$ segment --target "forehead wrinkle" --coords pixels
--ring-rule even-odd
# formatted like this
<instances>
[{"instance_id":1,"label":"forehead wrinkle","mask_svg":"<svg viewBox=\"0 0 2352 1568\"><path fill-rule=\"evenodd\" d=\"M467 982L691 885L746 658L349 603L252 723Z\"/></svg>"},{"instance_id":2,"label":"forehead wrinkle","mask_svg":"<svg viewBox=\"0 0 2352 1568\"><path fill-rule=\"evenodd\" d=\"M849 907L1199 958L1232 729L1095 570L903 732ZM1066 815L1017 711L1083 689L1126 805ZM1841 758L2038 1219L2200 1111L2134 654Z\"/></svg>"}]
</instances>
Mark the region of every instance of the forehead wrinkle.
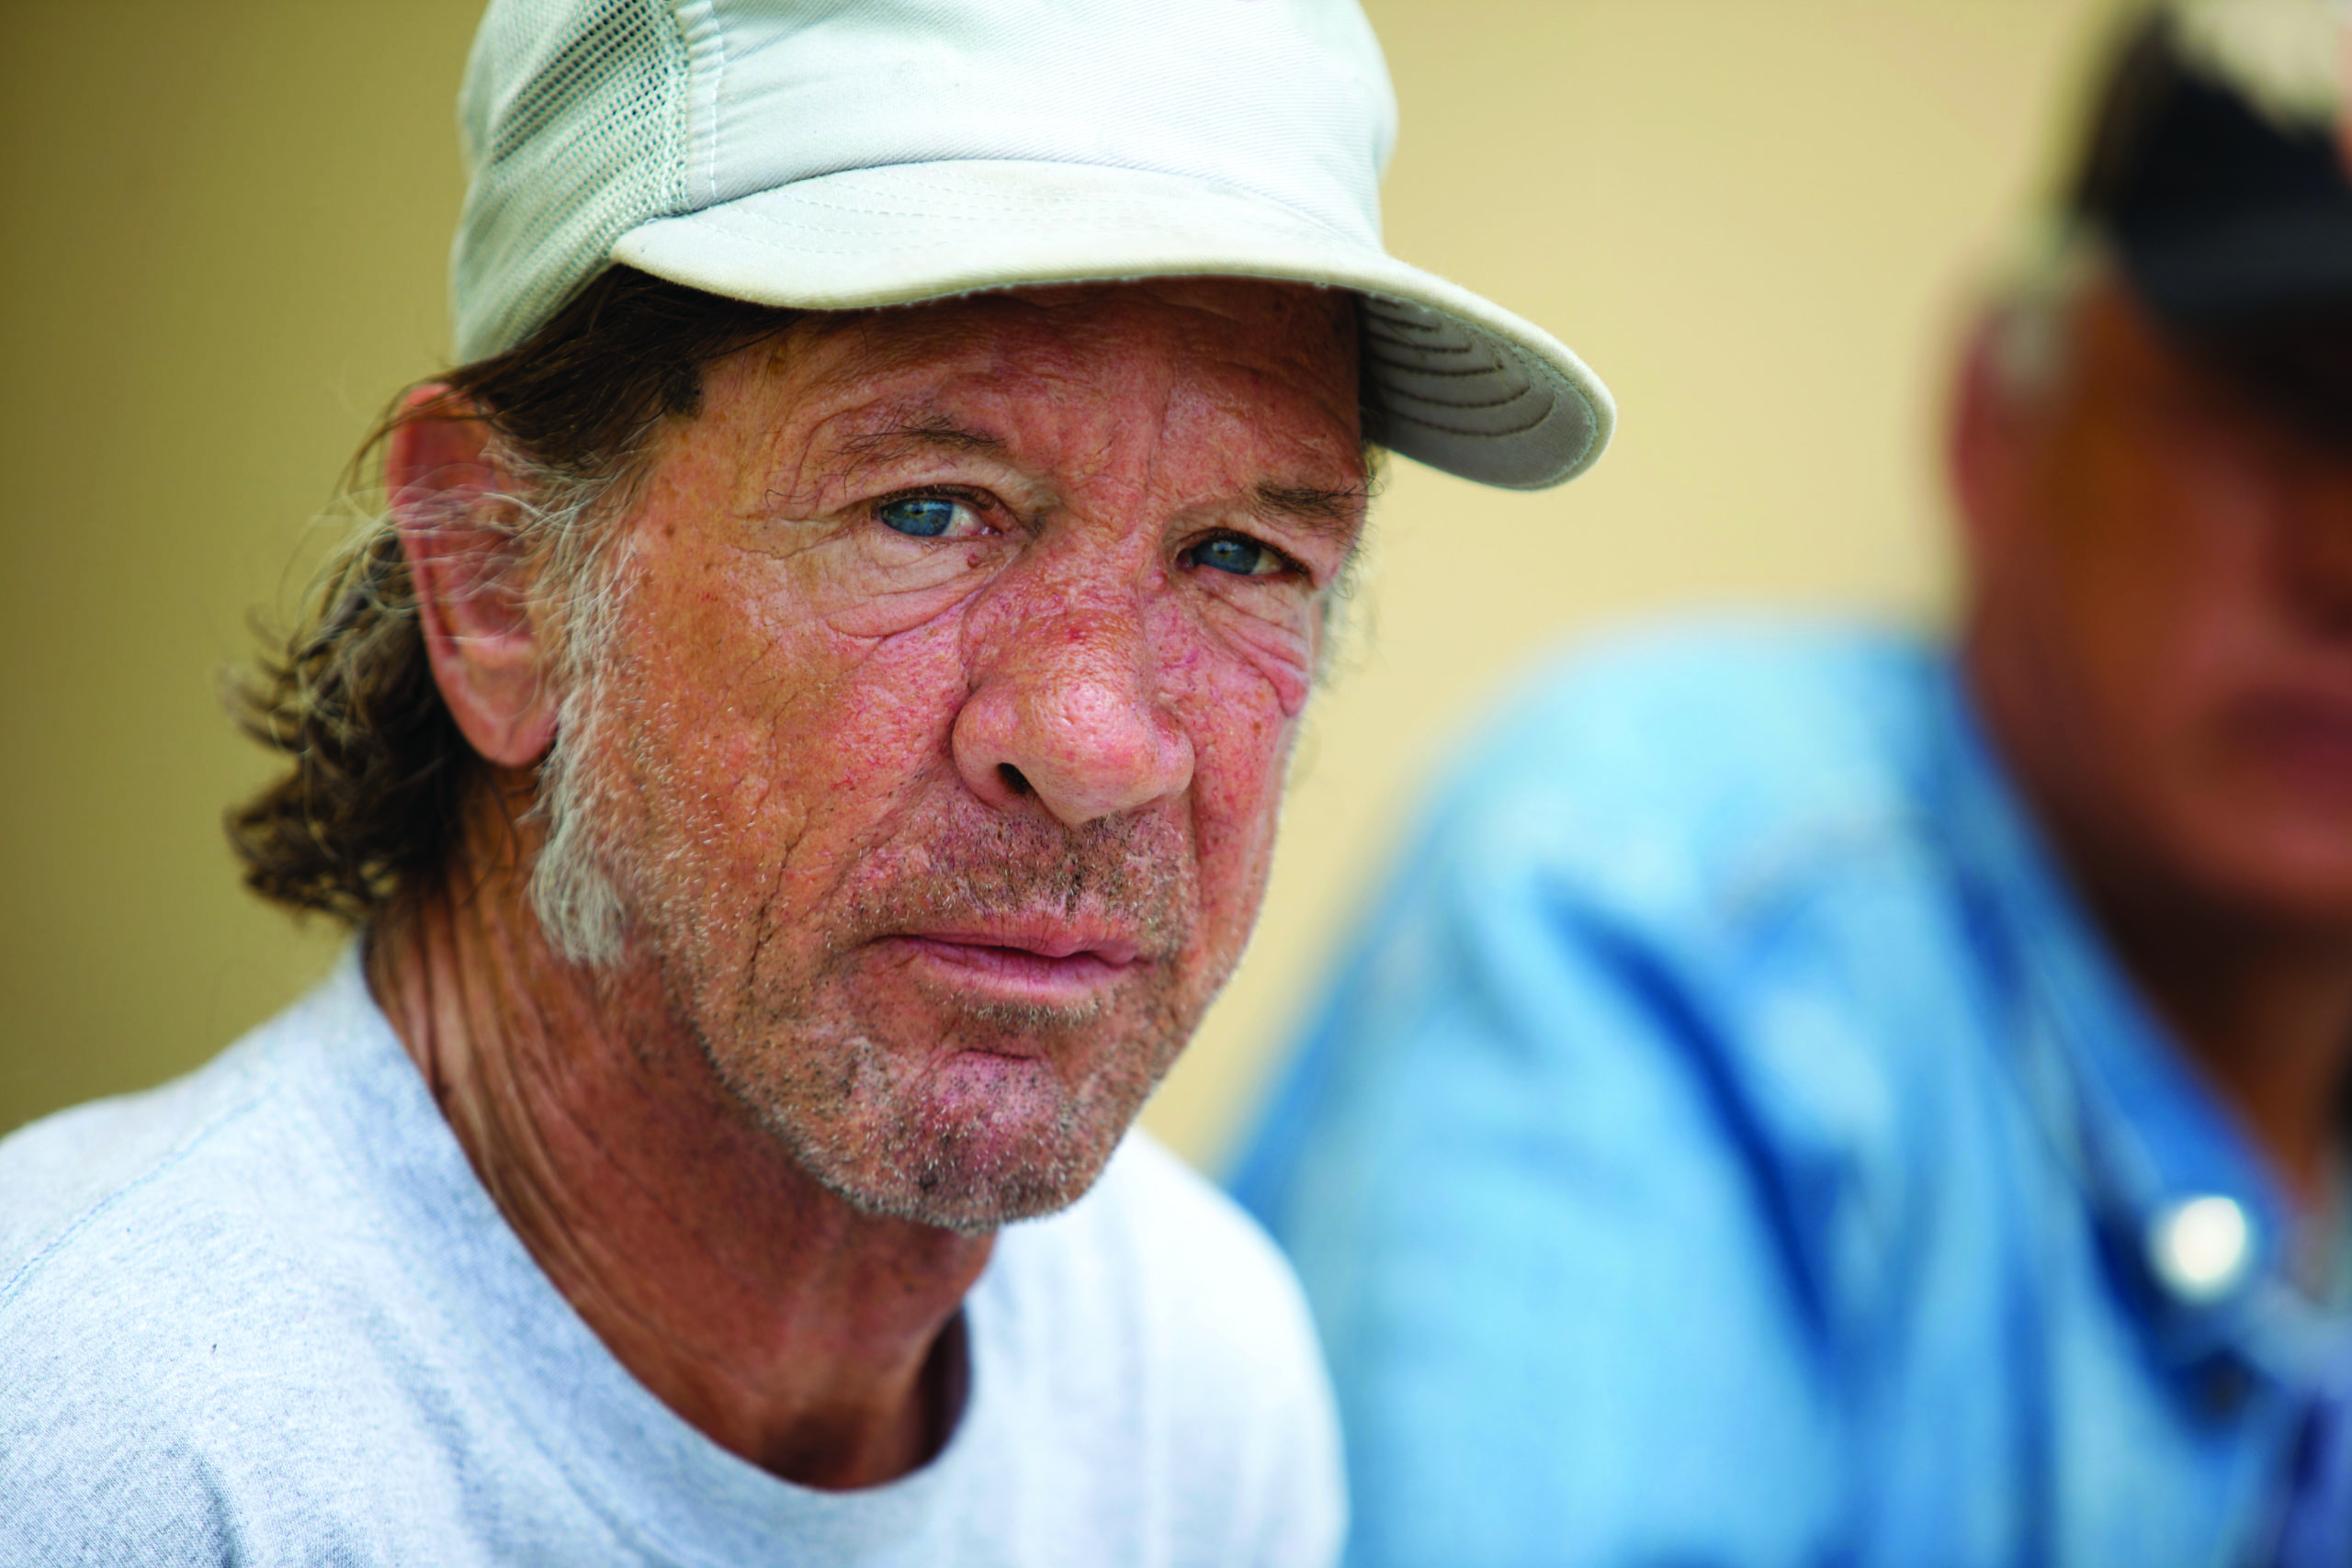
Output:
<instances>
[{"instance_id":1,"label":"forehead wrinkle","mask_svg":"<svg viewBox=\"0 0 2352 1568\"><path fill-rule=\"evenodd\" d=\"M1065 433L1094 439L1058 454L1072 500L1087 512L1138 504L1172 514L1241 511L1351 547L1362 532L1370 495L1359 445L1347 445L1343 462L1324 462L1320 441L1294 431L1273 432L1241 409L1220 371L1240 368L1253 387L1266 381L1252 367L1227 359L1189 363L1171 357L1156 362L1150 378L1155 398L1139 408L1115 412L1090 430ZM1186 459L1193 449L1211 455L1208 473ZM1345 472L1347 483L1315 482Z\"/></svg>"}]
</instances>

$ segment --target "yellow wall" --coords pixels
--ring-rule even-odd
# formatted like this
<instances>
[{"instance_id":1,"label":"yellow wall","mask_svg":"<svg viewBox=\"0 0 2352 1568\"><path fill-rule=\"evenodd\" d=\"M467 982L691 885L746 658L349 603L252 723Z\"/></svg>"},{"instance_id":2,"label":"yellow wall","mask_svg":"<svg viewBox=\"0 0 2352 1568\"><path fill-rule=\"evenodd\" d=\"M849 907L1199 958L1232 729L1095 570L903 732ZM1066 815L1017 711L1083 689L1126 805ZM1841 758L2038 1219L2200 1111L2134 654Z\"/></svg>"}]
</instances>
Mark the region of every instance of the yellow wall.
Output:
<instances>
[{"instance_id":1,"label":"yellow wall","mask_svg":"<svg viewBox=\"0 0 2352 1568\"><path fill-rule=\"evenodd\" d=\"M1967 277L2026 205L2064 85L2109 0L1373 0L1405 114L1386 197L1391 246L1551 327L1602 371L1624 415L1616 447L1590 478L1547 496L1497 495L1399 463L1381 508L1350 660L1323 699L1303 751L1271 897L1250 960L1148 1116L1182 1149L1212 1157L1230 1133L1431 763L1512 668L1596 623L1690 604L1793 603L1932 615L1946 589L1931 438L1939 369ZM218 827L221 808L267 771L219 715L214 684L246 650L245 615L291 605L339 467L380 403L446 354L441 263L461 186L450 112L476 0L92 0L74 7L14 7L0 27L0 1130L68 1101L146 1084L198 1063L322 970L338 938L300 930L240 893Z\"/></svg>"}]
</instances>

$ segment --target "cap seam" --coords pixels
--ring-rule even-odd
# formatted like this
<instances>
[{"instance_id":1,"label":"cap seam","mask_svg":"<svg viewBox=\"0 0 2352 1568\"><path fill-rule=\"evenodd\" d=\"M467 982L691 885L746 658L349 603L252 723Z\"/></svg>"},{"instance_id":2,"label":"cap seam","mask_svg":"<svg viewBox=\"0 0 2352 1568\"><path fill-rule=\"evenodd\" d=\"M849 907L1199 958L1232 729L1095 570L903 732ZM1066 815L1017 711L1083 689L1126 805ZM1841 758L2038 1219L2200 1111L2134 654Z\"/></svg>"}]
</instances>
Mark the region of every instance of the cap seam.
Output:
<instances>
[{"instance_id":1,"label":"cap seam","mask_svg":"<svg viewBox=\"0 0 2352 1568\"><path fill-rule=\"evenodd\" d=\"M1483 431L1446 424L1393 408L1383 411L1389 416L1444 434L1482 441L1502 441L1524 435L1543 425L1556 407L1556 402L1548 403L1540 416L1525 423L1499 431ZM1555 468L1571 467L1585 455L1580 450L1569 463L1557 465Z\"/></svg>"},{"instance_id":2,"label":"cap seam","mask_svg":"<svg viewBox=\"0 0 2352 1568\"><path fill-rule=\"evenodd\" d=\"M1519 402L1534 394L1539 389L1531 383L1505 397L1475 402L1450 402L1443 400L1418 396L1408 391L1386 388L1393 395L1401 396L1424 407L1445 409L1453 412L1466 412L1486 409L1501 408Z\"/></svg>"}]
</instances>

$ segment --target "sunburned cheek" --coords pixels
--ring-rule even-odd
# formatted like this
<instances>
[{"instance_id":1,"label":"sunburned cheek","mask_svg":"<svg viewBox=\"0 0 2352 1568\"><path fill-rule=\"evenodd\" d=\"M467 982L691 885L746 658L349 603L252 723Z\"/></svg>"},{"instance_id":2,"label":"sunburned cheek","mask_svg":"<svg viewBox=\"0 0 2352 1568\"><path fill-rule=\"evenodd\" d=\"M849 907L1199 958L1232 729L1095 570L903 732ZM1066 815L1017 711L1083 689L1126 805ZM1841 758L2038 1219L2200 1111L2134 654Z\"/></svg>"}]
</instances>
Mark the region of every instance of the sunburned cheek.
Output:
<instances>
[{"instance_id":1,"label":"sunburned cheek","mask_svg":"<svg viewBox=\"0 0 2352 1568\"><path fill-rule=\"evenodd\" d=\"M1171 681L1177 710L1195 749L1194 808L1204 862L1232 857L1247 861L1262 855L1269 842L1307 686L1298 664L1274 663L1272 673L1256 660L1199 660Z\"/></svg>"},{"instance_id":2,"label":"sunburned cheek","mask_svg":"<svg viewBox=\"0 0 2352 1568\"><path fill-rule=\"evenodd\" d=\"M1310 610L1285 604L1278 615L1261 614L1227 604L1212 603L1201 613L1200 646L1187 660L1200 668L1228 666L1219 683L1231 683L1237 676L1258 683L1284 718L1296 720L1303 713L1312 692L1318 637Z\"/></svg>"},{"instance_id":3,"label":"sunburned cheek","mask_svg":"<svg viewBox=\"0 0 2352 1568\"><path fill-rule=\"evenodd\" d=\"M702 866L695 880L716 890L759 884L766 880L758 874L806 831L809 790L800 770L807 760L778 741L797 727L791 708L742 700L757 689L747 682L722 680L684 689L661 703L658 719L643 725L637 771L653 794L652 809L664 822L669 853Z\"/></svg>"},{"instance_id":4,"label":"sunburned cheek","mask_svg":"<svg viewBox=\"0 0 2352 1568\"><path fill-rule=\"evenodd\" d=\"M1223 970L1236 961L1260 908L1274 848L1281 791L1295 727L1287 721L1271 721L1261 726L1230 727L1210 737L1199 758L1193 814L1203 911L1198 932L1213 965Z\"/></svg>"},{"instance_id":5,"label":"sunburned cheek","mask_svg":"<svg viewBox=\"0 0 2352 1568\"><path fill-rule=\"evenodd\" d=\"M860 840L947 761L947 736L966 686L956 624L952 617L935 616L910 630L880 637L847 634L831 620L800 629L790 656L752 677L776 694L756 736L747 737L738 754L745 766L763 766L798 800L813 847L836 839Z\"/></svg>"},{"instance_id":6,"label":"sunburned cheek","mask_svg":"<svg viewBox=\"0 0 2352 1568\"><path fill-rule=\"evenodd\" d=\"M665 603L640 604L632 642L656 653L637 665L631 705L639 710L632 727L643 739L639 766L672 815L677 850L731 881L773 861L808 830L811 803L829 784L827 750L809 738L828 735L842 658L837 640L824 626L790 613L725 575L715 575Z\"/></svg>"}]
</instances>

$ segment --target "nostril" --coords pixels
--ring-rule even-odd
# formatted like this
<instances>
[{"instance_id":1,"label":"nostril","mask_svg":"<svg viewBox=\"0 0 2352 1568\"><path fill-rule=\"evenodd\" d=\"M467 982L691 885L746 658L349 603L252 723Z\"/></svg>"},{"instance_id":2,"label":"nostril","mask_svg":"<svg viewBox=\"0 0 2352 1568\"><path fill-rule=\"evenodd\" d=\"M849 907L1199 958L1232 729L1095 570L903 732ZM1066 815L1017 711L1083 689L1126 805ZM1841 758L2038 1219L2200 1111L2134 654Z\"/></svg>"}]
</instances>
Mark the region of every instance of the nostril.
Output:
<instances>
[{"instance_id":1,"label":"nostril","mask_svg":"<svg viewBox=\"0 0 2352 1568\"><path fill-rule=\"evenodd\" d=\"M1009 763L1001 763L998 768L999 775L1008 790L1015 796L1024 796L1033 793L1032 786L1019 769Z\"/></svg>"}]
</instances>

